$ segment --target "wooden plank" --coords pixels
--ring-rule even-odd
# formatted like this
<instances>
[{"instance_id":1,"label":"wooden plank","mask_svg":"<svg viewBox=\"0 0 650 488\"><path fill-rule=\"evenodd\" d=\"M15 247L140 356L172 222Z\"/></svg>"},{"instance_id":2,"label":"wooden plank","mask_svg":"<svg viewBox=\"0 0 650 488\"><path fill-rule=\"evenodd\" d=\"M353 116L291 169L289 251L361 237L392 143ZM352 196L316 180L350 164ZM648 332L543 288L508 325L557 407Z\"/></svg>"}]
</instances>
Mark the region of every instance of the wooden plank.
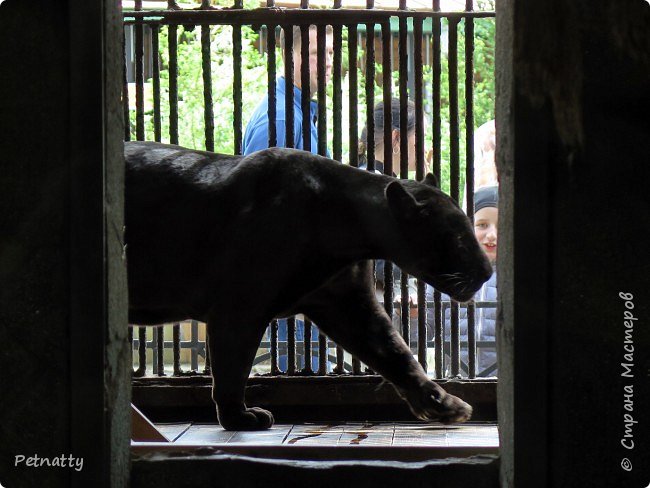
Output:
<instances>
[{"instance_id":1,"label":"wooden plank","mask_svg":"<svg viewBox=\"0 0 650 488\"><path fill-rule=\"evenodd\" d=\"M326 446L335 446L343 433L344 429L344 424L309 424L304 424L294 425L291 431L287 436L284 442L285 445L298 445L303 446L307 445Z\"/></svg>"},{"instance_id":2,"label":"wooden plank","mask_svg":"<svg viewBox=\"0 0 650 488\"><path fill-rule=\"evenodd\" d=\"M291 425L276 425L267 430L263 431L247 432L243 431L239 432L235 432L233 436L226 442L229 444L240 444L263 445L282 445L289 434L292 427Z\"/></svg>"},{"instance_id":3,"label":"wooden plank","mask_svg":"<svg viewBox=\"0 0 650 488\"><path fill-rule=\"evenodd\" d=\"M225 431L219 424L193 424L179 437L175 440L174 444L185 445L207 445L225 443L231 439L235 433L230 431Z\"/></svg>"},{"instance_id":4,"label":"wooden plank","mask_svg":"<svg viewBox=\"0 0 650 488\"><path fill-rule=\"evenodd\" d=\"M347 423L320 424L314 423L306 423L302 424L297 424L292 426L291 434L322 433L343 433L347 427Z\"/></svg>"},{"instance_id":5,"label":"wooden plank","mask_svg":"<svg viewBox=\"0 0 650 488\"><path fill-rule=\"evenodd\" d=\"M451 427L447 429L447 438L450 446L459 447L471 446L474 447L499 447L498 430L497 425L468 425L461 427Z\"/></svg>"},{"instance_id":6,"label":"wooden plank","mask_svg":"<svg viewBox=\"0 0 650 488\"><path fill-rule=\"evenodd\" d=\"M448 445L446 434L447 430L445 426L439 423L411 422L401 422L395 424L395 431L393 441L393 446L416 446L439 447L447 447Z\"/></svg>"},{"instance_id":7,"label":"wooden plank","mask_svg":"<svg viewBox=\"0 0 650 488\"><path fill-rule=\"evenodd\" d=\"M339 445L362 446L388 446L392 445L395 425L392 423L367 422L360 424L347 424L344 433L339 440Z\"/></svg>"},{"instance_id":8,"label":"wooden plank","mask_svg":"<svg viewBox=\"0 0 650 488\"><path fill-rule=\"evenodd\" d=\"M398 447L420 446L433 447L448 447L448 443L445 429L425 431L424 430L410 430L396 431L393 440L393 446Z\"/></svg>"}]
</instances>

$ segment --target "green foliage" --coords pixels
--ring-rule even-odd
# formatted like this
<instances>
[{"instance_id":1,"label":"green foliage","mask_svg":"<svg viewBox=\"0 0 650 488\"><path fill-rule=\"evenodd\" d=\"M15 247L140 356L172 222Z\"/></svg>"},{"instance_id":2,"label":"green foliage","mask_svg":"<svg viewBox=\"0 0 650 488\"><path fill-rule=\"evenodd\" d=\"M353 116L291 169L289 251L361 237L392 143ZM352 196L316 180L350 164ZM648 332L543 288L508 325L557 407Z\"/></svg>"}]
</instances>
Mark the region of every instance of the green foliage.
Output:
<instances>
[{"instance_id":1,"label":"green foliage","mask_svg":"<svg viewBox=\"0 0 650 488\"><path fill-rule=\"evenodd\" d=\"M201 27L178 26L178 115L179 145L205 149L204 99L201 45ZM210 39L215 152L234 153L233 98L233 26L210 26ZM473 75L474 129L494 118L494 18L478 18L471 21L474 25L474 64ZM247 121L258 103L267 93L267 56L263 45L261 53L259 32L245 26L241 28L242 46L242 93L243 131ZM450 164L451 158L448 55L447 36L448 22L443 20L440 97L441 101L441 138L440 142L442 183L444 191L450 192ZM460 178L461 201L465 178L466 157L465 86L465 20L458 23L458 109ZM161 75L162 142L169 142L169 47L168 28L162 27L159 34ZM343 29L343 92L342 125L343 162L349 161L350 151L358 149L349 147L349 69L347 29ZM434 89L432 67L426 64L423 68L426 150L433 148L431 110ZM364 43L360 41L358 68L358 129L360 134L366 119L365 94L365 66L362 62ZM333 134L332 83L327 88L328 120L328 147L332 147ZM146 104L145 123L147 139L153 140L153 104L150 98ZM392 96L398 96L399 73L395 70L392 74ZM277 74L283 73L279 45L276 52ZM375 103L383 99L382 86L375 86ZM491 0L485 0L478 6L487 9L494 8ZM376 64L376 80L381 80L382 65ZM135 110L131 110L132 130L135 126ZM257 5L250 0L246 0L245 7Z\"/></svg>"}]
</instances>

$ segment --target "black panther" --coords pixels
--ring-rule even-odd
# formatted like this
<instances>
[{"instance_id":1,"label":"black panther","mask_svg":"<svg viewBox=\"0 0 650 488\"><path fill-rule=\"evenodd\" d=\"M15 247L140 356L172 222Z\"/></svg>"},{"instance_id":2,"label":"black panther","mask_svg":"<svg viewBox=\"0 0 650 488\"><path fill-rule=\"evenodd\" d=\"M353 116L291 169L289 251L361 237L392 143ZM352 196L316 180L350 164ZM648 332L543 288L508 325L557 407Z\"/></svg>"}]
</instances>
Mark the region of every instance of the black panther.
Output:
<instances>
[{"instance_id":1,"label":"black panther","mask_svg":"<svg viewBox=\"0 0 650 488\"><path fill-rule=\"evenodd\" d=\"M433 174L420 183L362 171L304 151L279 148L266 149L246 156L223 155L152 142L126 142L125 147L126 171L125 219L130 324L152 325L192 318L206 322L213 380L213 395L221 425L228 430L253 430L269 428L274 420L271 412L244 404L244 389L257 348L270 319L304 313L327 335L393 384L417 418L447 423L465 421L471 416L472 408L428 378L374 295L372 259L387 259L460 302L470 299L491 274L491 267L474 236L469 219L449 196L440 190Z\"/></svg>"}]
</instances>

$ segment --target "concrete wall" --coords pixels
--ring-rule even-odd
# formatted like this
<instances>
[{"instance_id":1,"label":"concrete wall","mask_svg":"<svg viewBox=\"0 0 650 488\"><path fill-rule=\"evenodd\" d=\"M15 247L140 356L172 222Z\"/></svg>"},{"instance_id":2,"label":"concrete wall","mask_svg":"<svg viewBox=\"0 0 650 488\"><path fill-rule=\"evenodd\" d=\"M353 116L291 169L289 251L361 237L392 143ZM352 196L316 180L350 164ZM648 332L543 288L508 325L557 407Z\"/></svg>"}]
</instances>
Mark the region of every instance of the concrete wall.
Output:
<instances>
[{"instance_id":1,"label":"concrete wall","mask_svg":"<svg viewBox=\"0 0 650 488\"><path fill-rule=\"evenodd\" d=\"M646 231L650 226L650 203L648 184L650 157L650 5L643 1L564 1L526 2L519 0L502 0L497 3L499 48L498 155L502 196L499 285L503 301L501 309L500 419L502 423L502 486L601 487L646 487L650 481L650 391L649 262ZM625 328L625 304L618 292L633 294L634 329ZM639 423L629 425L636 447L630 451L620 444L626 433L625 413ZM622 362L634 363L633 378L622 377ZM633 390L633 404L626 401L625 386ZM624 459L631 461L631 472L620 467ZM631 331L632 343L625 345L625 331ZM633 346L633 356L624 356Z\"/></svg>"},{"instance_id":2,"label":"concrete wall","mask_svg":"<svg viewBox=\"0 0 650 488\"><path fill-rule=\"evenodd\" d=\"M55 1L33 2L9 0L0 4L0 210L0 463L0 484L7 487L124 486L128 478L129 400L129 349L126 341L125 272L121 258L122 206L122 177L120 97L120 25L116 2ZM51 460L63 456L84 459L83 469L26 466L27 459L35 455ZM16 456L25 456L25 461L15 466Z\"/></svg>"}]
</instances>

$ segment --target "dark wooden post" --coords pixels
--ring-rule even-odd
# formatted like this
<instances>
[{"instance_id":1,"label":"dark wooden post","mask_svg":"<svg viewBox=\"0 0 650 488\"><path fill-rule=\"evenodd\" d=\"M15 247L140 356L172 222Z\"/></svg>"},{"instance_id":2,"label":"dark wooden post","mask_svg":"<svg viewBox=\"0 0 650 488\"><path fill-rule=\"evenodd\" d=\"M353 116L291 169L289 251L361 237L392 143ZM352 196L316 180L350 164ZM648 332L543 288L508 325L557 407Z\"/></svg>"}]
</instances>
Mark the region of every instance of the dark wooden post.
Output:
<instances>
[{"instance_id":1,"label":"dark wooden post","mask_svg":"<svg viewBox=\"0 0 650 488\"><path fill-rule=\"evenodd\" d=\"M609 2L601 0L527 2L522 0L497 0L497 155L500 180L499 264L499 406L503 487L608 486L648 486L650 458L650 417L646 405L650 404L648 377L650 361L650 327L634 325L632 332L625 322L624 311L631 306L639 324L649 319L648 240L641 237L650 225L650 207L648 195L650 140L648 129L650 64L650 5L642 1ZM634 377L623 377L625 362L634 363ZM636 448L628 449L620 443L632 433ZM620 297L620 292L633 294L632 306ZM626 423L627 416L638 423ZM634 395L626 398L626 388Z\"/></svg>"},{"instance_id":2,"label":"dark wooden post","mask_svg":"<svg viewBox=\"0 0 650 488\"><path fill-rule=\"evenodd\" d=\"M127 336L125 264L122 255L123 213L123 122L120 102L122 53L119 2L73 0L37 3L11 0L0 3L0 131L1 136L0 221L0 341L2 345L0 393L0 482L5 486L90 486L119 487L128 485L130 422L130 357ZM57 457L83 458L83 468L33 468L17 462L16 456L34 457L52 460Z\"/></svg>"}]
</instances>

